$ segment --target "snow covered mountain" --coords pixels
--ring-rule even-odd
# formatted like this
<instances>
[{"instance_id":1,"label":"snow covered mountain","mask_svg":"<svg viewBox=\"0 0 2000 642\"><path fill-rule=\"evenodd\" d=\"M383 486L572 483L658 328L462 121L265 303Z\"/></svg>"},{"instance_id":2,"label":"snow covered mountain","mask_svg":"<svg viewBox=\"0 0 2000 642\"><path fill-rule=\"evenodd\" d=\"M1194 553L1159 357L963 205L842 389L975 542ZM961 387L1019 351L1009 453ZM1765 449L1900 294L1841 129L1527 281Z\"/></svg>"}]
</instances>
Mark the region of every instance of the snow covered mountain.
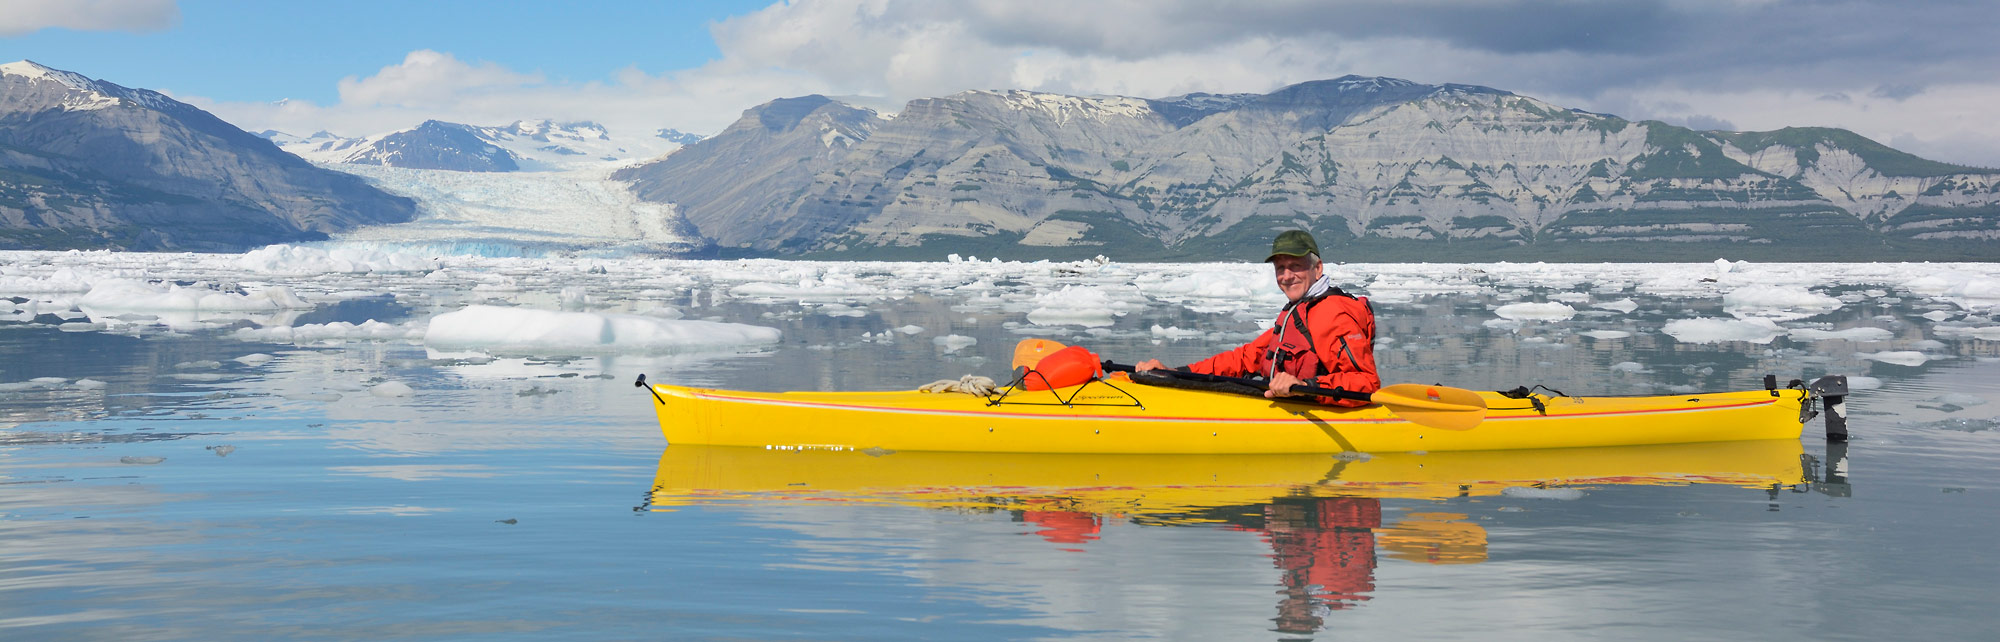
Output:
<instances>
[{"instance_id":1,"label":"snow covered mountain","mask_svg":"<svg viewBox=\"0 0 2000 642\"><path fill-rule=\"evenodd\" d=\"M560 122L545 120L521 120L505 126L485 127L431 120L412 128L359 138L342 137L323 131L304 138L270 130L262 134L287 151L313 162L477 172L559 171L656 158L700 137L665 129L658 135L614 139L604 126L591 122Z\"/></svg>"},{"instance_id":2,"label":"snow covered mountain","mask_svg":"<svg viewBox=\"0 0 2000 642\"><path fill-rule=\"evenodd\" d=\"M675 203L701 234L732 252L930 258L950 251L1065 257L1110 252L1121 258L1241 258L1254 255L1275 228L1307 227L1340 259L1480 260L1509 259L1709 259L1721 255L1803 259L1992 258L2000 235L2000 171L1929 162L1839 129L1790 128L1773 132L1706 132L1573 110L1498 89L1352 76L1297 84L1268 94L1196 94L1158 99L989 90L913 100L893 120L822 97L783 99L752 109L726 131L663 159L618 172L643 199Z\"/></svg>"},{"instance_id":3,"label":"snow covered mountain","mask_svg":"<svg viewBox=\"0 0 2000 642\"><path fill-rule=\"evenodd\" d=\"M271 243L320 239L355 226L408 220L416 213L413 202L377 190L356 177L318 168L199 109L149 90L128 88L22 60L0 66L0 248L109 248L143 250L236 250Z\"/></svg>"}]
</instances>

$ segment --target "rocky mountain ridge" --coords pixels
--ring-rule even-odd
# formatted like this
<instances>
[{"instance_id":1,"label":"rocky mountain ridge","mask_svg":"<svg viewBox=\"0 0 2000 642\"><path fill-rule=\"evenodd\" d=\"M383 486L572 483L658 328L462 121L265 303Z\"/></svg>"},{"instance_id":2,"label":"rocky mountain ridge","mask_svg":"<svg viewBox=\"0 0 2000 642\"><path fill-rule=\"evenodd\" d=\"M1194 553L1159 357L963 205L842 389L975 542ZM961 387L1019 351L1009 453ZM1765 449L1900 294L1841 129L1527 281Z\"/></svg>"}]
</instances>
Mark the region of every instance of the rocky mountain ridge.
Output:
<instances>
[{"instance_id":1,"label":"rocky mountain ridge","mask_svg":"<svg viewBox=\"0 0 2000 642\"><path fill-rule=\"evenodd\" d=\"M777 100L750 110L731 128L655 162L619 172L642 198L674 203L699 231L730 253L924 258L952 251L1058 256L1110 253L1122 258L1243 258L1279 228L1307 227L1346 258L1444 260L1547 259L1711 259L1721 253L1802 260L1993 258L2000 233L2000 171L1927 161L1837 128L1791 128L1770 132L1714 132L1574 110L1497 89L1351 76L1297 84L1268 94L1197 94L1159 99L1069 96L1021 91L975 91L911 101L893 120L819 96Z\"/></svg>"},{"instance_id":2,"label":"rocky mountain ridge","mask_svg":"<svg viewBox=\"0 0 2000 642\"><path fill-rule=\"evenodd\" d=\"M324 239L329 234L363 225L407 221L415 215L415 203L370 187L362 179L314 166L195 107L149 90L128 88L26 61L0 65L0 248L44 249L99 248L142 250L237 250L272 243Z\"/></svg>"}]
</instances>

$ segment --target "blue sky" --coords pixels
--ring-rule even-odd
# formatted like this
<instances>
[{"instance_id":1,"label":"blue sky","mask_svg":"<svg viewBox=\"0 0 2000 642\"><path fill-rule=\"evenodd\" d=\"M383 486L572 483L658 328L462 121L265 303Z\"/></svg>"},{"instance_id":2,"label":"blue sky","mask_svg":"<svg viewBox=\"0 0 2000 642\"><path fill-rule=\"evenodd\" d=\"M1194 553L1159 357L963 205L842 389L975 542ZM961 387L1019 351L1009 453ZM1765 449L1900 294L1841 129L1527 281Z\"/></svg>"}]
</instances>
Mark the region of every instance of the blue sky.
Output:
<instances>
[{"instance_id":1,"label":"blue sky","mask_svg":"<svg viewBox=\"0 0 2000 642\"><path fill-rule=\"evenodd\" d=\"M769 1L583 3L432 0L309 2L286 0L182 0L175 24L157 31L90 31L54 28L0 40L0 60L27 59L130 86L167 89L224 101L253 102L292 98L327 104L336 100L336 82L348 76L364 76L399 62L414 49L450 52L463 59L489 61L517 70L577 81L606 80L623 67L654 73L698 66L720 55L707 29L710 23L768 5Z\"/></svg>"},{"instance_id":2,"label":"blue sky","mask_svg":"<svg viewBox=\"0 0 2000 642\"><path fill-rule=\"evenodd\" d=\"M2000 167L2000 73L2000 2L1984 0L878 0L557 3L553 2L229 0L0 0L0 61L26 59L130 86L161 90L248 129L369 135L413 126L427 118L490 126L531 118L598 121L617 133L672 128L708 135L725 127L746 108L777 98L821 92L892 112L906 100L984 88L1158 97L1194 92L1267 92L1288 84L1349 74L1486 85L1586 110L1712 129L1769 130L1789 126L1838 126L1932 159Z\"/></svg>"}]
</instances>

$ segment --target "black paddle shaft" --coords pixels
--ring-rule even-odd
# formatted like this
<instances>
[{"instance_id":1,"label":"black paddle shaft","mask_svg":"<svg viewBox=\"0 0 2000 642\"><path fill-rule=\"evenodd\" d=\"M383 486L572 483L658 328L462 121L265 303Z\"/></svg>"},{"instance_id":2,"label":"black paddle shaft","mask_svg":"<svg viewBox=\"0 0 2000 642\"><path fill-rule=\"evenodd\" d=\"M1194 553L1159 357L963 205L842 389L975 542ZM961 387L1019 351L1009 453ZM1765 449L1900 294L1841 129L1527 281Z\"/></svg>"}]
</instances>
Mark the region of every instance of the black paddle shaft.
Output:
<instances>
[{"instance_id":1,"label":"black paddle shaft","mask_svg":"<svg viewBox=\"0 0 2000 642\"><path fill-rule=\"evenodd\" d=\"M1261 379L1205 374L1169 369L1155 371L1175 377L1198 381L1230 383L1255 387L1268 388L1269 381ZM1292 387L1291 392L1298 394L1305 394L1366 402L1373 401L1370 394L1353 392L1338 388L1330 389L1300 384ZM1102 369L1109 372L1136 372L1136 367L1104 360L1101 365Z\"/></svg>"}]
</instances>

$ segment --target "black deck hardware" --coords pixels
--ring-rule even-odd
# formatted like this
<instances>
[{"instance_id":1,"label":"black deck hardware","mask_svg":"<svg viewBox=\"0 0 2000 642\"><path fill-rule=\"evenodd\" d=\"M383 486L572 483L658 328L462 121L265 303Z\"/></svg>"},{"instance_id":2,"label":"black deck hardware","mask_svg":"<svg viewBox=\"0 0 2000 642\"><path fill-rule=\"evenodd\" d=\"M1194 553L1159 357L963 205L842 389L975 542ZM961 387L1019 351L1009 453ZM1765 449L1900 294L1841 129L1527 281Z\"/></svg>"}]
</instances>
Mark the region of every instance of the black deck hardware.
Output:
<instances>
[{"instance_id":1,"label":"black deck hardware","mask_svg":"<svg viewBox=\"0 0 2000 642\"><path fill-rule=\"evenodd\" d=\"M640 373L634 383L635 387L643 388L653 395L659 404L665 405L664 399L659 396L656 390L647 385L645 374Z\"/></svg>"}]
</instances>

